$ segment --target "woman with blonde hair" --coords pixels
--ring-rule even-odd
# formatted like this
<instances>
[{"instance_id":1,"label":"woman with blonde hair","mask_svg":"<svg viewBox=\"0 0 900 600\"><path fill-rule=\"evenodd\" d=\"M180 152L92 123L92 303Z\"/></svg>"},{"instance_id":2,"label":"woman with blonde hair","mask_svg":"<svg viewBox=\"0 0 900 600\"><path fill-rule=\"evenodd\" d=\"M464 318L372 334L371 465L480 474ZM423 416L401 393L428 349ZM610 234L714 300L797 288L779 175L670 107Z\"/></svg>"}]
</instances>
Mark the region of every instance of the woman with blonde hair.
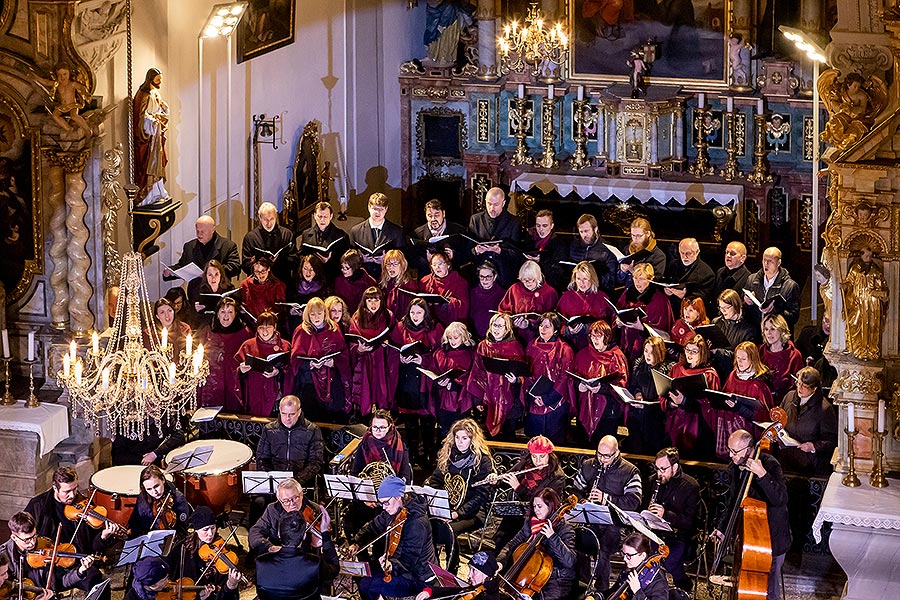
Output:
<instances>
[{"instance_id":1,"label":"woman with blonde hair","mask_svg":"<svg viewBox=\"0 0 900 600\"><path fill-rule=\"evenodd\" d=\"M384 291L387 307L398 319L406 314L414 293L419 292L419 285L410 272L408 262L402 250L392 249L386 252L384 256L382 273L378 285Z\"/></svg>"},{"instance_id":2,"label":"woman with blonde hair","mask_svg":"<svg viewBox=\"0 0 900 600\"><path fill-rule=\"evenodd\" d=\"M566 320L562 335L573 347L576 352L588 345L588 338L587 331L591 322L601 319L608 322L612 321L613 314L609 299L605 292L599 289L599 279L593 265L588 261L581 261L573 268L570 283L561 296L557 305L557 310Z\"/></svg>"},{"instance_id":3,"label":"woman with blonde hair","mask_svg":"<svg viewBox=\"0 0 900 600\"><path fill-rule=\"evenodd\" d=\"M523 313L532 313L541 314L548 311L555 310L558 300L558 292L546 281L538 263L528 260L519 269L518 280L510 286L500 303L498 308L500 312L512 315L519 315ZM537 319L523 316L519 316L512 319L518 336L523 345L527 345L536 337Z\"/></svg>"},{"instance_id":4,"label":"woman with blonde hair","mask_svg":"<svg viewBox=\"0 0 900 600\"><path fill-rule=\"evenodd\" d=\"M753 431L753 421L770 421L769 410L775 406L770 385L770 373L768 368L762 363L757 346L749 341L743 341L735 348L733 368L722 388L723 392L754 398L759 401L761 407L755 412L742 404L735 405L733 410L724 410L716 409L707 404L702 407L703 415L716 437L716 453L719 458L725 460L729 459L727 443L728 437L738 429Z\"/></svg>"},{"instance_id":5,"label":"woman with blonde hair","mask_svg":"<svg viewBox=\"0 0 900 600\"><path fill-rule=\"evenodd\" d=\"M804 366L802 356L790 339L791 335L787 321L781 315L769 314L763 318L761 326L763 341L759 346L760 360L772 371L772 383L773 397L776 404L780 404L786 394L794 387L792 377Z\"/></svg>"},{"instance_id":6,"label":"woman with blonde hair","mask_svg":"<svg viewBox=\"0 0 900 600\"><path fill-rule=\"evenodd\" d=\"M482 524L478 516L480 509L488 503L491 492L489 486L481 486L473 487L473 483L485 480L494 470L493 460L481 428L476 421L470 418L465 418L453 423L444 439L437 456L437 467L426 483L433 488L451 490L451 518L449 525L453 534L452 539L444 540L439 536L434 542L448 546L448 570L455 573L459 558L459 554L454 541L462 534L473 530Z\"/></svg>"},{"instance_id":7,"label":"woman with blonde hair","mask_svg":"<svg viewBox=\"0 0 900 600\"><path fill-rule=\"evenodd\" d=\"M342 333L347 333L349 329L351 313L344 299L338 296L333 295L326 298L324 302L326 313L331 320L338 326Z\"/></svg>"},{"instance_id":8,"label":"woman with blonde hair","mask_svg":"<svg viewBox=\"0 0 900 600\"><path fill-rule=\"evenodd\" d=\"M633 268L632 281L619 298L616 304L618 309L641 308L647 316L626 324L616 317L614 326L620 329L620 346L630 363L642 355L645 336L644 323L659 331L670 331L674 320L671 305L662 289L658 286L652 284L655 274L654 267L648 263L640 263Z\"/></svg>"},{"instance_id":9,"label":"woman with blonde hair","mask_svg":"<svg viewBox=\"0 0 900 600\"><path fill-rule=\"evenodd\" d=\"M324 420L330 422L340 422L347 419L349 411L345 401L349 400L351 372L349 358L345 341L339 326L330 318L325 301L319 298L311 298L303 311L302 322L294 332L291 345L291 365L294 375L293 394L304 400L304 411L310 420Z\"/></svg>"},{"instance_id":10,"label":"woman with blonde hair","mask_svg":"<svg viewBox=\"0 0 900 600\"><path fill-rule=\"evenodd\" d=\"M462 321L454 321L448 325L441 340L441 345L434 353L434 372L440 375L453 369L459 371L455 377L444 377L433 382L432 393L435 398L437 423L442 437L449 433L451 425L472 409L472 399L465 389L475 354L475 341Z\"/></svg>"}]
</instances>

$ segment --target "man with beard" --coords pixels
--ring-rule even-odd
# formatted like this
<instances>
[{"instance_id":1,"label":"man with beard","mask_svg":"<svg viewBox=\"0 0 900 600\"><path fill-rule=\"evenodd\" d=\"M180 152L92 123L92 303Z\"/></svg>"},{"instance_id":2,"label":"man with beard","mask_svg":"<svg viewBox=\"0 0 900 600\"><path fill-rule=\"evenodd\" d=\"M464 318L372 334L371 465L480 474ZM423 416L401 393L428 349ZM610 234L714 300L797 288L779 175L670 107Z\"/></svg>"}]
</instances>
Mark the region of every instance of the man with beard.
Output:
<instances>
[{"instance_id":1,"label":"man with beard","mask_svg":"<svg viewBox=\"0 0 900 600\"><path fill-rule=\"evenodd\" d=\"M167 103L161 98L159 90L161 83L161 71L152 67L147 72L144 81L135 95L133 102L133 128L135 141L134 172L134 183L140 188L137 197L141 205L168 199L169 195L164 187L165 171L167 160L165 149L165 134L168 126L169 110Z\"/></svg>"},{"instance_id":2,"label":"man with beard","mask_svg":"<svg viewBox=\"0 0 900 600\"><path fill-rule=\"evenodd\" d=\"M684 238L679 243L679 249L680 260L669 264L666 273L666 282L678 284L683 287L665 287L665 293L670 296L674 314L681 314L681 303L685 296L700 296L703 300L706 307L710 306L713 299L713 288L715 280L715 274L709 266L699 257L700 249L698 241L694 238Z\"/></svg>"}]
</instances>

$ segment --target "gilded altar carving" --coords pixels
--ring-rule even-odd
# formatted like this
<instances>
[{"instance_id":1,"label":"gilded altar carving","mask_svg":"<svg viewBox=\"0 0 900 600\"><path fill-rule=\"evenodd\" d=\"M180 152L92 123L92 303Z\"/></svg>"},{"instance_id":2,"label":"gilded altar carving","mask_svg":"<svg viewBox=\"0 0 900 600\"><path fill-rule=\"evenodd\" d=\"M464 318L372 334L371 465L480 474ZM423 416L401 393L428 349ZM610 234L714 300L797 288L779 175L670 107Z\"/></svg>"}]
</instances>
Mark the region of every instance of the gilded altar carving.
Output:
<instances>
[{"instance_id":1,"label":"gilded altar carving","mask_svg":"<svg viewBox=\"0 0 900 600\"><path fill-rule=\"evenodd\" d=\"M106 165L101 172L101 197L103 209L103 214L101 223L104 252L104 263L103 267L104 283L108 287L116 284L117 277L121 270L121 263L116 244L117 214L122 205L121 186L118 179L121 174L123 158L123 150L120 142L114 149L107 150L104 154L104 161Z\"/></svg>"},{"instance_id":2,"label":"gilded altar carving","mask_svg":"<svg viewBox=\"0 0 900 600\"><path fill-rule=\"evenodd\" d=\"M44 156L52 166L59 166L67 173L78 173L83 171L90 153L90 149L77 152L60 151L50 148L42 149Z\"/></svg>"},{"instance_id":3,"label":"gilded altar carving","mask_svg":"<svg viewBox=\"0 0 900 600\"><path fill-rule=\"evenodd\" d=\"M831 69L821 75L818 82L818 89L830 117L821 135L821 139L839 150L843 150L853 145L867 133L873 124L875 119L886 108L888 100L886 84L878 77L873 75L864 77L854 71L841 78L838 71Z\"/></svg>"},{"instance_id":4,"label":"gilded altar carving","mask_svg":"<svg viewBox=\"0 0 900 600\"><path fill-rule=\"evenodd\" d=\"M856 236L849 244L851 250L847 275L840 284L843 297L843 313L846 329L846 349L852 355L863 360L879 359L882 353L881 342L884 329L889 297L889 290L880 260L875 256L875 252L883 248L883 241L878 237L864 232Z\"/></svg>"},{"instance_id":5,"label":"gilded altar carving","mask_svg":"<svg viewBox=\"0 0 900 600\"><path fill-rule=\"evenodd\" d=\"M895 383L893 389L893 393L891 398L890 407L895 417L894 420L894 426L892 432L893 439L900 442L900 384Z\"/></svg>"},{"instance_id":6,"label":"gilded altar carving","mask_svg":"<svg viewBox=\"0 0 900 600\"><path fill-rule=\"evenodd\" d=\"M882 383L876 372L870 372L846 369L842 371L832 387L840 389L843 393L849 393L876 396L882 391Z\"/></svg>"}]
</instances>

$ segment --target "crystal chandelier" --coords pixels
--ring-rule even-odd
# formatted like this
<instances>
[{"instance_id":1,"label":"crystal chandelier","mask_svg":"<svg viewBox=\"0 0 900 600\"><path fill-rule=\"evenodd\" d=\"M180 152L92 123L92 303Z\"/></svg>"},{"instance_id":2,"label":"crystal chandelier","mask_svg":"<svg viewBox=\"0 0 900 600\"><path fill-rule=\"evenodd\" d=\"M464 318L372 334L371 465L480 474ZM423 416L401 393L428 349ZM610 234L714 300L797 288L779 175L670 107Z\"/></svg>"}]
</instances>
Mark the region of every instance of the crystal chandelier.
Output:
<instances>
[{"instance_id":1,"label":"crystal chandelier","mask_svg":"<svg viewBox=\"0 0 900 600\"><path fill-rule=\"evenodd\" d=\"M91 346L83 359L77 356L77 346L74 340L63 358L63 369L57 373L58 384L67 390L74 413L97 430L104 419L113 436L123 435L131 439L141 439L154 424L160 436L164 426L176 422L183 413L196 409L197 387L204 384L209 373L209 364L205 358L202 343L193 348L192 336L186 336L184 351L177 351L169 342L166 328L158 337L151 311L141 253L129 252L122 257L119 292L111 334L102 352L98 333L93 333ZM138 190L133 181L134 150L133 119L128 118L129 183L125 188L131 215ZM126 0L127 66L128 105L132 107L132 19L131 0ZM129 223L129 247L133 248L133 223Z\"/></svg>"},{"instance_id":2,"label":"crystal chandelier","mask_svg":"<svg viewBox=\"0 0 900 600\"><path fill-rule=\"evenodd\" d=\"M196 408L196 388L204 383L209 373L209 363L205 360L202 343L192 349L192 337L187 335L184 351L177 352L168 340L168 331L163 328L160 340L154 327L144 274L142 254L131 252L123 256L119 295L111 334L102 353L97 333L93 333L91 346L84 360L76 356L76 343L72 340L69 351L63 358L63 369L57 373L58 382L68 390L74 413L96 428L104 418L112 433L135 439L143 437L153 421L160 432L164 423L174 422L181 415Z\"/></svg>"},{"instance_id":3,"label":"crystal chandelier","mask_svg":"<svg viewBox=\"0 0 900 600\"><path fill-rule=\"evenodd\" d=\"M514 72L524 73L529 72L534 77L545 83L554 83L562 81L568 55L568 34L561 23L546 24L543 15L537 3L531 3L525 21L521 26L515 19L503 27L503 35L498 38L498 46L501 56L500 72L504 75Z\"/></svg>"}]
</instances>

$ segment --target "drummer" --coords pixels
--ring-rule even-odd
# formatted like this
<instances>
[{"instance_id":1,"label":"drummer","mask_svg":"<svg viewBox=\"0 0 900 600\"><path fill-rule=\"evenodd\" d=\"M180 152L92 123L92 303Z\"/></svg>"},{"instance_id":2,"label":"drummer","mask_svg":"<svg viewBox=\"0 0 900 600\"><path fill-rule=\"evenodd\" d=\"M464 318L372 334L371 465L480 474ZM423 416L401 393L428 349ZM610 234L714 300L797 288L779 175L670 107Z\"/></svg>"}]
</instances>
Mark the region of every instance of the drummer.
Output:
<instances>
[{"instance_id":1,"label":"drummer","mask_svg":"<svg viewBox=\"0 0 900 600\"><path fill-rule=\"evenodd\" d=\"M316 525L310 528L311 536L307 536L308 545L317 548L322 546L322 532L328 531L330 524L330 518L321 506L307 499L304 494L302 486L293 478L280 481L276 490L277 501L268 505L259 520L250 528L248 538L251 553L257 554L278 552L283 544L279 529L279 524L286 513L295 512L300 512L308 523L316 520Z\"/></svg>"},{"instance_id":2,"label":"drummer","mask_svg":"<svg viewBox=\"0 0 900 600\"><path fill-rule=\"evenodd\" d=\"M153 464L141 471L140 478L141 489L129 522L132 537L144 535L153 530L175 529L182 535L186 533L188 516L191 512L191 508L186 498L171 482L167 481L161 469Z\"/></svg>"},{"instance_id":3,"label":"drummer","mask_svg":"<svg viewBox=\"0 0 900 600\"><path fill-rule=\"evenodd\" d=\"M85 553L90 552L103 553L114 538L116 531L125 529L108 522L102 528L93 529L86 523L78 524L79 520L71 520L65 516L65 508L85 499L78 491L79 485L77 472L72 467L59 467L53 473L51 489L34 497L28 502L25 511L32 515L36 522L38 535L54 540L60 524L62 526L60 539L74 544L77 551Z\"/></svg>"},{"instance_id":4,"label":"drummer","mask_svg":"<svg viewBox=\"0 0 900 600\"><path fill-rule=\"evenodd\" d=\"M210 600L237 600L239 596L238 588L242 575L236 568L230 568L223 574L213 566L207 568L207 564L201 557L201 552L205 554L217 552L213 542L221 541L213 511L209 507L199 506L193 511L188 520L190 534L181 542L176 544L166 557L170 572L178 576L177 578L190 577L196 585L213 585L216 591L211 594ZM231 546L226 546L225 551L229 550Z\"/></svg>"}]
</instances>

